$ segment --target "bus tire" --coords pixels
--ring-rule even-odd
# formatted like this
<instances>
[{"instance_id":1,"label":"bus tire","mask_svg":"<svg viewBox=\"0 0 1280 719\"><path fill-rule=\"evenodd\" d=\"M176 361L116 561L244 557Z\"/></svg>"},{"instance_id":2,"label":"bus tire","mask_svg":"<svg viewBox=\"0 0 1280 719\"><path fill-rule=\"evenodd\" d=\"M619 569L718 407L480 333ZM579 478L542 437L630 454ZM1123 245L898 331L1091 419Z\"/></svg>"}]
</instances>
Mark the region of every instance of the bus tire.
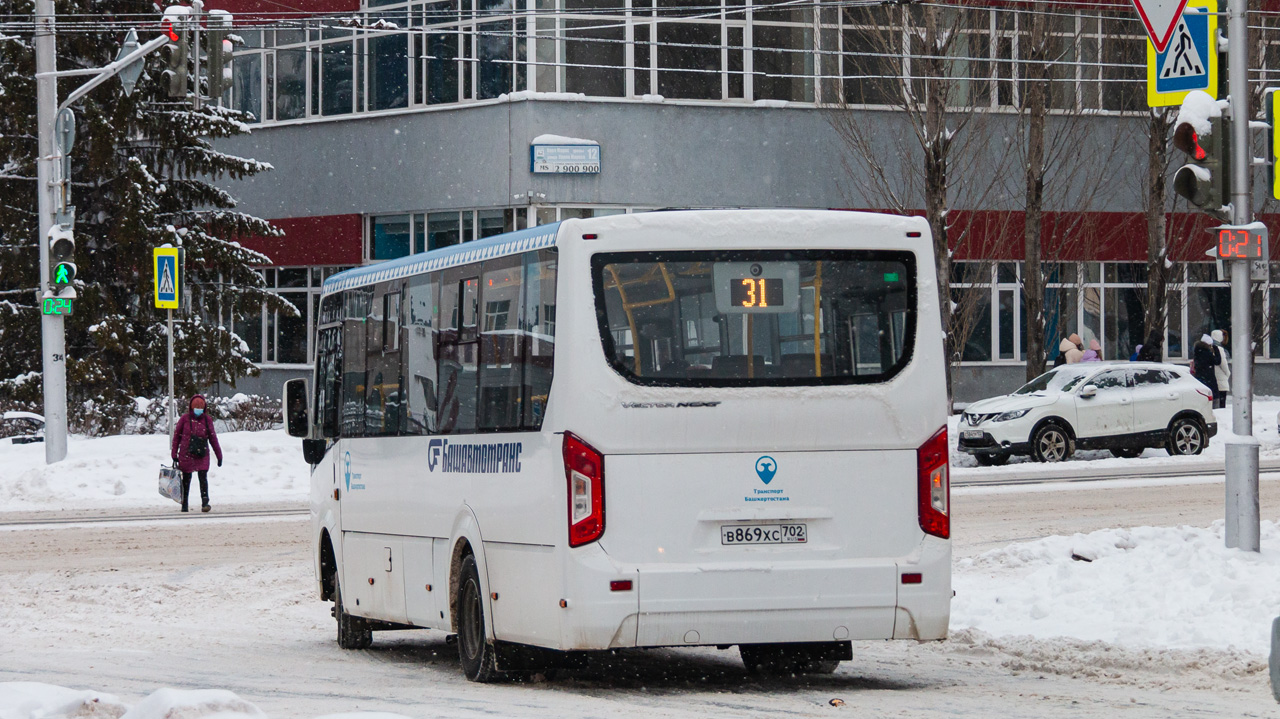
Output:
<instances>
[{"instance_id":1,"label":"bus tire","mask_svg":"<svg viewBox=\"0 0 1280 719\"><path fill-rule=\"evenodd\" d=\"M334 580L334 595L335 599L334 614L337 621L337 642L341 648L351 650L368 648L372 642L372 631L367 622L360 618L346 613L342 598L342 593L339 581L335 575Z\"/></svg>"},{"instance_id":2,"label":"bus tire","mask_svg":"<svg viewBox=\"0 0 1280 719\"><path fill-rule=\"evenodd\" d=\"M464 674L469 681L484 683L494 681L500 676L495 668L494 647L487 639L485 627L484 604L477 564L474 555L469 554L463 558L459 571L460 578L456 600L458 619L457 631L459 656Z\"/></svg>"},{"instance_id":3,"label":"bus tire","mask_svg":"<svg viewBox=\"0 0 1280 719\"><path fill-rule=\"evenodd\" d=\"M741 644L738 649L744 665L749 674L760 676L785 676L801 674L833 674L840 664L839 660L816 658L802 646L791 644Z\"/></svg>"}]
</instances>

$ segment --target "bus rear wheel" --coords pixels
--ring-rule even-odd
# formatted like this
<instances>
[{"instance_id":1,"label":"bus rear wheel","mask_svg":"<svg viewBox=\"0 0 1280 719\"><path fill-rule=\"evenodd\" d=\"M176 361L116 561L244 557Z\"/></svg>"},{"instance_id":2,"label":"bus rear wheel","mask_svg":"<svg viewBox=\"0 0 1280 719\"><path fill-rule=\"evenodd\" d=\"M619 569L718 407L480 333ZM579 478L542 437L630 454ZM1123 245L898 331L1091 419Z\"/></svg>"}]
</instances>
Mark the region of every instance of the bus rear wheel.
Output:
<instances>
[{"instance_id":1,"label":"bus rear wheel","mask_svg":"<svg viewBox=\"0 0 1280 719\"><path fill-rule=\"evenodd\" d=\"M340 584L335 575L334 582L334 615L337 621L337 642L341 648L354 650L368 648L372 642L372 631L367 622L361 618L352 616L346 613L342 598L342 593Z\"/></svg>"},{"instance_id":2,"label":"bus rear wheel","mask_svg":"<svg viewBox=\"0 0 1280 719\"><path fill-rule=\"evenodd\" d=\"M749 674L768 676L783 676L799 674L833 674L841 661L825 658L801 644L743 644L738 647L744 666Z\"/></svg>"},{"instance_id":3,"label":"bus rear wheel","mask_svg":"<svg viewBox=\"0 0 1280 719\"><path fill-rule=\"evenodd\" d=\"M485 626L484 605L477 565L473 555L467 555L462 561L460 569L460 579L456 601L458 621L457 632L460 663L467 679L476 682L492 682L500 676L495 667L493 645L487 641Z\"/></svg>"}]
</instances>

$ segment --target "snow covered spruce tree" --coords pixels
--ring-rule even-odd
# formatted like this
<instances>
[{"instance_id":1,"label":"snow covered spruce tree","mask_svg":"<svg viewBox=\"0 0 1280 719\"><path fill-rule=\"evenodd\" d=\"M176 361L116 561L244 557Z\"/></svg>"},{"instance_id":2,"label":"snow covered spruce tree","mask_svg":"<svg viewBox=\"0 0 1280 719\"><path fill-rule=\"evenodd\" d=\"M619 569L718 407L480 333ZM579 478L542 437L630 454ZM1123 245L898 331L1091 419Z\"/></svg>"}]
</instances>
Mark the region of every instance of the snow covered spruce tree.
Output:
<instances>
[{"instance_id":1,"label":"snow covered spruce tree","mask_svg":"<svg viewBox=\"0 0 1280 719\"><path fill-rule=\"evenodd\" d=\"M231 314L256 316L262 306L292 314L297 311L268 290L253 266L269 263L268 257L240 246L235 238L278 234L267 221L236 211L236 199L215 185L218 180L243 178L271 169L266 163L216 152L213 141L249 132L240 113L208 104L196 111L189 100L170 99L164 70L167 50L149 56L135 92L127 98L113 79L76 104L78 135L72 156L78 303L66 322L69 413L72 424L91 431L116 432L134 397L162 396L166 383L166 316L152 302L152 249L166 244L184 247L188 309L175 319L175 385L179 398L215 382L230 383L258 371L246 357L248 346L228 328ZM40 324L35 292L39 272L36 180L35 61L30 25L19 31L0 31L0 231L0 397L1 402L39 405ZM98 67L113 61L125 34L84 18L159 18L159 9L148 0L59 0L58 69ZM31 0L0 0L0 16L32 16ZM63 80L59 88L62 98L84 79Z\"/></svg>"}]
</instances>

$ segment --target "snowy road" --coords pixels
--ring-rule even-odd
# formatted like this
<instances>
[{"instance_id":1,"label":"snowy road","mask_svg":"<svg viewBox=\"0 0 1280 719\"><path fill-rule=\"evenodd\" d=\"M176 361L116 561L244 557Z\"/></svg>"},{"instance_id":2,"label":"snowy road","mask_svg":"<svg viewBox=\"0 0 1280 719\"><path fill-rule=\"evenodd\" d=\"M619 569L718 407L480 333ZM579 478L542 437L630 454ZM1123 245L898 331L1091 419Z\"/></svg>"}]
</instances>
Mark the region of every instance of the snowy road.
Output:
<instances>
[{"instance_id":1,"label":"snowy road","mask_svg":"<svg viewBox=\"0 0 1280 719\"><path fill-rule=\"evenodd\" d=\"M897 716L1060 717L1280 716L1266 683L1265 666L1256 656L1205 650L1174 651L1136 650L1080 641L993 638L965 629L943 644L856 643L855 658L831 677L761 682L744 674L735 652L710 649L631 652L599 658L553 682L483 686L466 683L457 668L455 651L440 632L379 633L372 650L346 653L335 646L329 605L314 600L304 518L191 516L189 521L147 521L114 509L91 523L12 527L0 539L0 681L33 681L104 690L134 702L161 686L230 689L275 717L308 718L339 711L392 711L412 717L635 717ZM1095 483L1058 491L1016 491L1011 487L956 491L956 555L962 558L1013 541L1120 526L1206 524L1221 516L1221 484L1173 484L1154 487ZM1280 482L1263 482L1263 517L1276 517L1280 508Z\"/></svg>"}]
</instances>

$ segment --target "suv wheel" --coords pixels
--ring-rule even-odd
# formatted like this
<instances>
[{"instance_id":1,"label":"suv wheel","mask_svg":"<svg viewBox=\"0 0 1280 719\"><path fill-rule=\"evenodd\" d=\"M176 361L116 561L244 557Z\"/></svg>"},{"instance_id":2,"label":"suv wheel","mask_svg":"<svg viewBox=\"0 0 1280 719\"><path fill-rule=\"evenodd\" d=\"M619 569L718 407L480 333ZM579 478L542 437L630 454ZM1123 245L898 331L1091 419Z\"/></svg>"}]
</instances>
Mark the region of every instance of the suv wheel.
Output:
<instances>
[{"instance_id":1,"label":"suv wheel","mask_svg":"<svg viewBox=\"0 0 1280 719\"><path fill-rule=\"evenodd\" d=\"M1136 447L1115 447L1108 450L1114 456L1120 458L1136 458L1142 455L1146 448Z\"/></svg>"},{"instance_id":2,"label":"suv wheel","mask_svg":"<svg viewBox=\"0 0 1280 719\"><path fill-rule=\"evenodd\" d=\"M1198 455L1203 451L1205 443L1205 433L1201 423L1189 417L1182 417L1171 423L1166 444L1166 451L1171 455Z\"/></svg>"},{"instance_id":3,"label":"suv wheel","mask_svg":"<svg viewBox=\"0 0 1280 719\"><path fill-rule=\"evenodd\" d=\"M1074 452L1075 442L1067 431L1061 426L1052 422L1039 427L1032 439L1032 457L1039 462L1059 462L1070 458Z\"/></svg>"}]
</instances>

